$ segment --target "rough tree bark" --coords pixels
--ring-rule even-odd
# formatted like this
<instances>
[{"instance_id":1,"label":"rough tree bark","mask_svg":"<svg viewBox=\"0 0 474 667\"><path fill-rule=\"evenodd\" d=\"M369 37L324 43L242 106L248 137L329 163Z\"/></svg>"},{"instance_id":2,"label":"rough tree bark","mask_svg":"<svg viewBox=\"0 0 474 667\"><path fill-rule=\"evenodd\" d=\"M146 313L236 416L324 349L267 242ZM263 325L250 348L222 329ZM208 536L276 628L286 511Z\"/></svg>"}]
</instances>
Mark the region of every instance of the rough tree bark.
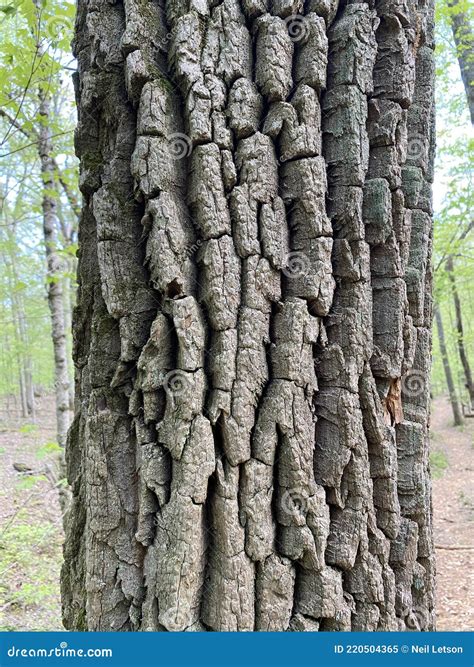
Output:
<instances>
[{"instance_id":1,"label":"rough tree bark","mask_svg":"<svg viewBox=\"0 0 474 667\"><path fill-rule=\"evenodd\" d=\"M385 630L433 628L433 554L428 453L429 385L432 310L431 285L433 122L433 0L398 0L358 3L333 0L300 0L225 0L221 3L120 1L113 3L79 0L75 42L79 123L76 138L84 203L80 225L79 290L75 316L76 414L67 445L68 473L74 496L68 517L62 583L65 626L82 630Z\"/></svg>"},{"instance_id":2,"label":"rough tree bark","mask_svg":"<svg viewBox=\"0 0 474 667\"><path fill-rule=\"evenodd\" d=\"M439 344L448 391L453 414L454 425L458 426L463 424L461 408L457 396L451 369L446 343L442 316L438 305L435 305L434 311Z\"/></svg>"}]
</instances>

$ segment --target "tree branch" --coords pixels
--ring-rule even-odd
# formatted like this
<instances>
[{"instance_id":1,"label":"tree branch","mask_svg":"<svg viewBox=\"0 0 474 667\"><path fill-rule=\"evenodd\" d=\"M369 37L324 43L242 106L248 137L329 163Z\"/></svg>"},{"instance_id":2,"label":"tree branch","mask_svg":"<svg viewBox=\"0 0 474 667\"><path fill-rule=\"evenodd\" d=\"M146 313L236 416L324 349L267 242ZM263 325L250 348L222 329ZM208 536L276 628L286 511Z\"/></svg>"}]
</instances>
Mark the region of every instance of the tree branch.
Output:
<instances>
[{"instance_id":1,"label":"tree branch","mask_svg":"<svg viewBox=\"0 0 474 667\"><path fill-rule=\"evenodd\" d=\"M474 35L468 15L459 8L459 0L449 0L447 5L451 8L450 17L450 21L456 47L456 51L466 95L472 124L474 124L474 60L473 56L474 48Z\"/></svg>"},{"instance_id":2,"label":"tree branch","mask_svg":"<svg viewBox=\"0 0 474 667\"><path fill-rule=\"evenodd\" d=\"M474 226L474 220L472 220L463 231L459 237L456 242L455 238L451 239L450 244L451 246L455 242L459 243L465 239ZM443 264L453 257L454 253L449 253L449 255L445 253L441 258L438 263L435 269L435 273L440 269Z\"/></svg>"},{"instance_id":3,"label":"tree branch","mask_svg":"<svg viewBox=\"0 0 474 667\"><path fill-rule=\"evenodd\" d=\"M53 156L52 162L60 184L64 192L72 210L78 220L79 218L81 209L76 196L73 193L62 175L58 164ZM4 118L24 136L32 142L29 146L38 142L38 135L34 130L26 131L18 121L17 119L10 116L5 110L0 108L0 116Z\"/></svg>"}]
</instances>

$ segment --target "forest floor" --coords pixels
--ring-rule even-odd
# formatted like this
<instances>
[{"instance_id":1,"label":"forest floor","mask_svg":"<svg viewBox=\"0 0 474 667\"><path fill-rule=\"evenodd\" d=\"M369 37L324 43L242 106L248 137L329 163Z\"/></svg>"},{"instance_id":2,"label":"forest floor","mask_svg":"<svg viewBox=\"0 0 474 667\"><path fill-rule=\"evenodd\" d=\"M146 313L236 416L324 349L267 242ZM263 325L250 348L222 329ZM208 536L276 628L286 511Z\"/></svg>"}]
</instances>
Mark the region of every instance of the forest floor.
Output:
<instances>
[{"instance_id":1,"label":"forest floor","mask_svg":"<svg viewBox=\"0 0 474 667\"><path fill-rule=\"evenodd\" d=\"M431 462L433 482L434 533L437 561L437 629L441 631L463 631L474 630L474 487L474 419L466 419L462 427L454 427L451 408L446 398L438 398L433 401L431 431Z\"/></svg>"},{"instance_id":2,"label":"forest floor","mask_svg":"<svg viewBox=\"0 0 474 667\"><path fill-rule=\"evenodd\" d=\"M54 443L54 406L52 397L43 397L39 402L36 423L19 418L14 409L7 413L5 401L0 406L0 630L62 630L59 582L63 538L57 489L50 471L54 469L57 452ZM474 420L467 420L463 427L453 428L449 403L444 397L433 401L431 461L433 474L434 529L437 559L437 630L474 630L474 611L470 591L474 590L472 579L474 568L474 491L472 484L474 465ZM30 469L25 473L14 470L13 463L22 463Z\"/></svg>"},{"instance_id":3,"label":"forest floor","mask_svg":"<svg viewBox=\"0 0 474 667\"><path fill-rule=\"evenodd\" d=\"M1 403L0 420L0 631L62 630L59 582L63 539L61 515L58 498L58 491L50 472L57 468L56 460L54 396L38 399L36 422L20 418L14 404L8 414L5 401ZM30 470L23 473L14 470L13 463L25 464Z\"/></svg>"}]
</instances>

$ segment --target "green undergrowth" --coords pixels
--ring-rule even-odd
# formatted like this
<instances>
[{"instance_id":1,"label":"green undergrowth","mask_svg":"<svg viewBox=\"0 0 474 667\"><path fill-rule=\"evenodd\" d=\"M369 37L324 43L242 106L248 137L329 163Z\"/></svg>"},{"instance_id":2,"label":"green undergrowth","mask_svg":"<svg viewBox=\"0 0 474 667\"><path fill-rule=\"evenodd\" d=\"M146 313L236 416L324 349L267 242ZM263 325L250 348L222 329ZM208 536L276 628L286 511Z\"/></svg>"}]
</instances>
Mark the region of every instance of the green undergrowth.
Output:
<instances>
[{"instance_id":1,"label":"green undergrowth","mask_svg":"<svg viewBox=\"0 0 474 667\"><path fill-rule=\"evenodd\" d=\"M430 453L430 464L432 476L434 479L438 479L442 477L449 466L447 457L444 451L440 450L432 450Z\"/></svg>"},{"instance_id":2,"label":"green undergrowth","mask_svg":"<svg viewBox=\"0 0 474 667\"><path fill-rule=\"evenodd\" d=\"M25 508L10 523L6 522L0 529L0 611L0 631L32 629L52 629L51 624L58 627L59 573L61 550L61 536L57 525L48 521L32 521Z\"/></svg>"},{"instance_id":3,"label":"green undergrowth","mask_svg":"<svg viewBox=\"0 0 474 667\"><path fill-rule=\"evenodd\" d=\"M17 430L26 437L34 437L36 442L33 446L36 463L30 461L25 467L25 472L14 472L13 486L8 485L4 492L0 493L0 505L7 504L8 511L0 513L0 605L0 631L61 630L59 574L62 556L62 532L60 515L55 516L51 503L56 504L56 490L51 472L57 470L58 445L54 442L38 443L35 425L25 424Z\"/></svg>"}]
</instances>

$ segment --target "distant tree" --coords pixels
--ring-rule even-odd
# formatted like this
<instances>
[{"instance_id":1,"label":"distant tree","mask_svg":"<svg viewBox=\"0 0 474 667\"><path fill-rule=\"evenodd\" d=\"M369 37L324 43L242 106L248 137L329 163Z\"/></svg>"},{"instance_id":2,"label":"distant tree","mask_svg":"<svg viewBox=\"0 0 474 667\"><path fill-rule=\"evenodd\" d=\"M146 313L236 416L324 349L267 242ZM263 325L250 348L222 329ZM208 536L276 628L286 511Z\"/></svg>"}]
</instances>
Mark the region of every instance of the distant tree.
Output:
<instances>
[{"instance_id":1,"label":"distant tree","mask_svg":"<svg viewBox=\"0 0 474 667\"><path fill-rule=\"evenodd\" d=\"M466 388L468 392L470 403L470 411L474 410L474 386L471 368L465 344L464 328L463 321L461 299L457 288L455 274L453 257L451 255L446 262L446 268L451 288L455 312L456 341L464 375Z\"/></svg>"},{"instance_id":2,"label":"distant tree","mask_svg":"<svg viewBox=\"0 0 474 667\"><path fill-rule=\"evenodd\" d=\"M446 341L442 317L439 306L435 306L435 318L441 356L445 374L446 382L448 389L450 402L453 414L454 425L458 426L463 423L461 407L457 396L447 349Z\"/></svg>"},{"instance_id":3,"label":"distant tree","mask_svg":"<svg viewBox=\"0 0 474 667\"><path fill-rule=\"evenodd\" d=\"M32 372L32 360L29 339L30 333L27 326L24 293L18 262L17 244L18 240L18 224L15 213L15 205L9 207L6 201L8 185L8 176L5 183L5 194L2 193L2 213L3 227L0 238L0 253L8 286L9 313L13 327L14 345L18 376L18 382L20 393L21 413L23 417L35 419L35 402ZM19 197L23 195L24 187L20 185Z\"/></svg>"},{"instance_id":4,"label":"distant tree","mask_svg":"<svg viewBox=\"0 0 474 667\"><path fill-rule=\"evenodd\" d=\"M472 124L474 124L474 31L473 27L474 11L472 4L467 0L448 0L449 16L456 48L456 52L460 68Z\"/></svg>"},{"instance_id":5,"label":"distant tree","mask_svg":"<svg viewBox=\"0 0 474 667\"><path fill-rule=\"evenodd\" d=\"M74 243L70 223L62 224L57 215L60 188L70 209L69 219L77 219L79 208L72 181L68 177L66 168L62 168L55 156L53 137L62 137L68 132L64 128L67 114L55 113L54 102L61 99L59 89L63 65L60 47L67 35L62 34L67 25L70 6L59 3L50 6L29 1L17 4L13 3L4 21L17 22L17 32L12 32L12 41L5 40L2 51L3 61L13 67L11 76L0 81L3 106L0 115L4 122L3 147L15 152L31 147L36 149L38 160L37 180L42 218L43 237L46 259L46 283L51 320L52 339L54 355L54 385L56 397L57 437L60 445L64 447L71 416L70 379L68 368L67 332L66 325L69 300L64 293L65 276L70 265L68 249ZM28 143L17 148L18 137L26 139ZM31 368L28 373L33 396Z\"/></svg>"},{"instance_id":6,"label":"distant tree","mask_svg":"<svg viewBox=\"0 0 474 667\"><path fill-rule=\"evenodd\" d=\"M460 64L461 72L467 72L465 65L473 62L472 47L472 32L468 29L455 29L455 23L459 26L474 19L473 5L463 0L455 2L441 0L437 5L437 51L438 57L437 80L438 136L438 179L441 191L446 192L435 218L435 272L437 300L444 326L446 353L457 387L456 392L468 404L472 404L472 375L470 358L474 344L473 305L470 296L474 272L472 237L473 222L472 215L473 201L472 166L473 143L470 133L469 107L473 81L463 78L464 85L456 85ZM435 363L435 376L439 377L444 359L443 353L438 358L440 363Z\"/></svg>"}]
</instances>

